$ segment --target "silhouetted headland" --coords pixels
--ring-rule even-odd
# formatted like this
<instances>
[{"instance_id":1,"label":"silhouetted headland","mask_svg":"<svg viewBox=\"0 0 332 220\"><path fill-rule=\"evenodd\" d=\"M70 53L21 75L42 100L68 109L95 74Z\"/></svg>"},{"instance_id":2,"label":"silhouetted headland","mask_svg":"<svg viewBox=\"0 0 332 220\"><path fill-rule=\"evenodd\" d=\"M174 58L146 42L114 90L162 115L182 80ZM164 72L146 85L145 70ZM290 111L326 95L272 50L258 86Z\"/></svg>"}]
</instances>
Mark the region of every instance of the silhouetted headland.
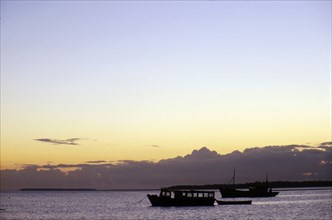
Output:
<instances>
[{"instance_id":1,"label":"silhouetted headland","mask_svg":"<svg viewBox=\"0 0 332 220\"><path fill-rule=\"evenodd\" d=\"M96 191L96 189L86 188L22 188L21 191Z\"/></svg>"}]
</instances>

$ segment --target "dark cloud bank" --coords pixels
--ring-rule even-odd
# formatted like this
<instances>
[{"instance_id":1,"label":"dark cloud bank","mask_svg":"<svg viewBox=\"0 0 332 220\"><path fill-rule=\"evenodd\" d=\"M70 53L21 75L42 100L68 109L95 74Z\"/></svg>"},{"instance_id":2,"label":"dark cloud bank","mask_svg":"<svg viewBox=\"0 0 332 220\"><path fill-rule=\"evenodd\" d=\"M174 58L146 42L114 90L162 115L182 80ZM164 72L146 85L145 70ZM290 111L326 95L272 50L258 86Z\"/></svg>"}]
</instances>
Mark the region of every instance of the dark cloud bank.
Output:
<instances>
[{"instance_id":1,"label":"dark cloud bank","mask_svg":"<svg viewBox=\"0 0 332 220\"><path fill-rule=\"evenodd\" d=\"M233 169L236 168L237 172L236 179L238 183L242 183L254 181L264 181L267 173L270 181L297 181L320 180L332 180L331 168L332 166L332 142L326 142L316 147L299 145L275 146L269 146L262 148L250 148L243 151L235 151L229 154L221 155L204 147L185 156L162 160L158 162L122 160L115 164L100 160L90 161L80 164L36 165L27 165L24 169L18 170L1 170L1 189L36 188L86 188L109 189L128 189L159 188L164 186L168 186L182 184L221 184L226 183L231 179ZM76 168L76 170L65 173L60 170L64 168Z\"/></svg>"},{"instance_id":2,"label":"dark cloud bank","mask_svg":"<svg viewBox=\"0 0 332 220\"><path fill-rule=\"evenodd\" d=\"M48 143L59 145L80 145L76 142L82 140L82 138L72 138L63 140L57 139L44 138L41 138L37 139L33 139L36 141Z\"/></svg>"}]
</instances>

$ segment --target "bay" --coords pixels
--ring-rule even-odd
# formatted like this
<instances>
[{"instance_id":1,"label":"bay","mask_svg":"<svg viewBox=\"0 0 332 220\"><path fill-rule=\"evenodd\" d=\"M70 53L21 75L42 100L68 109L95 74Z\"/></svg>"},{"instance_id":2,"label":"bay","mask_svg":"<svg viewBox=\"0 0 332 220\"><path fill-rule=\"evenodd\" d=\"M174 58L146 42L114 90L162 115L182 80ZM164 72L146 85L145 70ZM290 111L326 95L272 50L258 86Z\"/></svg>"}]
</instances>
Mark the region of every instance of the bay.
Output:
<instances>
[{"instance_id":1,"label":"bay","mask_svg":"<svg viewBox=\"0 0 332 220\"><path fill-rule=\"evenodd\" d=\"M279 196L267 198L249 198L253 201L251 205L217 205L209 207L152 207L146 196L148 194L158 194L160 191L2 191L0 198L0 208L3 209L0 213L0 219L13 220L29 219L33 220L38 219L55 219L59 220L76 219L141 219L215 219L332 219L332 188L314 189L300 190L292 189L284 190L280 190ZM216 199L220 199L220 193L216 190Z\"/></svg>"}]
</instances>

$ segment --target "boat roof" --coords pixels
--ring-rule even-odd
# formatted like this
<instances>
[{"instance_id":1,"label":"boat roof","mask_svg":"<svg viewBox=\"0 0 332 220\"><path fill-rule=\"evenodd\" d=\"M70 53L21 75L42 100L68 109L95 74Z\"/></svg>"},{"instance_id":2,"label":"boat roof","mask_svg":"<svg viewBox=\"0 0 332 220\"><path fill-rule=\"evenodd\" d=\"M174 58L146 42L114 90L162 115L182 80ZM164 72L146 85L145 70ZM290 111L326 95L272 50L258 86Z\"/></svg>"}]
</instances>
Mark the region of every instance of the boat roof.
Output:
<instances>
[{"instance_id":1,"label":"boat roof","mask_svg":"<svg viewBox=\"0 0 332 220\"><path fill-rule=\"evenodd\" d=\"M201 193L199 192L208 193L215 193L215 191L207 190L202 190L186 189L176 189L162 188L161 191L177 192L186 192Z\"/></svg>"}]
</instances>

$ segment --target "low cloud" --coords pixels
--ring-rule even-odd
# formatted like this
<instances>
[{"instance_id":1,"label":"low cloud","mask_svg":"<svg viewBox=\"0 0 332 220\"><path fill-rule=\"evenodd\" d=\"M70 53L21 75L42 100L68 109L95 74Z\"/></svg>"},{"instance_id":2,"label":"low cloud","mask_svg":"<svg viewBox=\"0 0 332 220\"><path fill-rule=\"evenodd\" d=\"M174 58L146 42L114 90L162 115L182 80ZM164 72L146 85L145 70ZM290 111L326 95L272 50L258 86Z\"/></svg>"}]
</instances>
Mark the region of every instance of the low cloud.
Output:
<instances>
[{"instance_id":1,"label":"low cloud","mask_svg":"<svg viewBox=\"0 0 332 220\"><path fill-rule=\"evenodd\" d=\"M77 142L83 139L81 138L72 138L63 140L59 139L42 138L38 138L40 139L33 139L36 141L48 143L58 145L80 145Z\"/></svg>"},{"instance_id":2,"label":"low cloud","mask_svg":"<svg viewBox=\"0 0 332 220\"><path fill-rule=\"evenodd\" d=\"M56 187L71 188L122 189L159 188L165 186L184 184L221 184L228 183L232 176L233 169L236 168L236 183L242 183L256 181L264 181L267 174L270 181L298 181L321 180L332 180L331 167L332 169L331 152L332 147L324 143L317 146L296 145L256 147L247 149L242 152L236 151L229 154L222 155L205 147L193 151L188 155L162 160L158 162L146 161L123 160L112 163L101 160L89 161L79 164L53 164L41 165L27 164L20 170L1 170L1 189L14 189L34 187L43 187L47 188ZM72 168L67 173L61 170L68 168Z\"/></svg>"},{"instance_id":3,"label":"low cloud","mask_svg":"<svg viewBox=\"0 0 332 220\"><path fill-rule=\"evenodd\" d=\"M99 163L106 163L106 161L104 160L97 160L93 161L86 161L86 163L98 164Z\"/></svg>"},{"instance_id":4,"label":"low cloud","mask_svg":"<svg viewBox=\"0 0 332 220\"><path fill-rule=\"evenodd\" d=\"M332 142L323 142L325 143L321 143L319 147L319 148L327 150L330 150L331 152L332 146Z\"/></svg>"},{"instance_id":5,"label":"low cloud","mask_svg":"<svg viewBox=\"0 0 332 220\"><path fill-rule=\"evenodd\" d=\"M158 148L162 147L161 146L157 145L151 145L151 147Z\"/></svg>"}]
</instances>

